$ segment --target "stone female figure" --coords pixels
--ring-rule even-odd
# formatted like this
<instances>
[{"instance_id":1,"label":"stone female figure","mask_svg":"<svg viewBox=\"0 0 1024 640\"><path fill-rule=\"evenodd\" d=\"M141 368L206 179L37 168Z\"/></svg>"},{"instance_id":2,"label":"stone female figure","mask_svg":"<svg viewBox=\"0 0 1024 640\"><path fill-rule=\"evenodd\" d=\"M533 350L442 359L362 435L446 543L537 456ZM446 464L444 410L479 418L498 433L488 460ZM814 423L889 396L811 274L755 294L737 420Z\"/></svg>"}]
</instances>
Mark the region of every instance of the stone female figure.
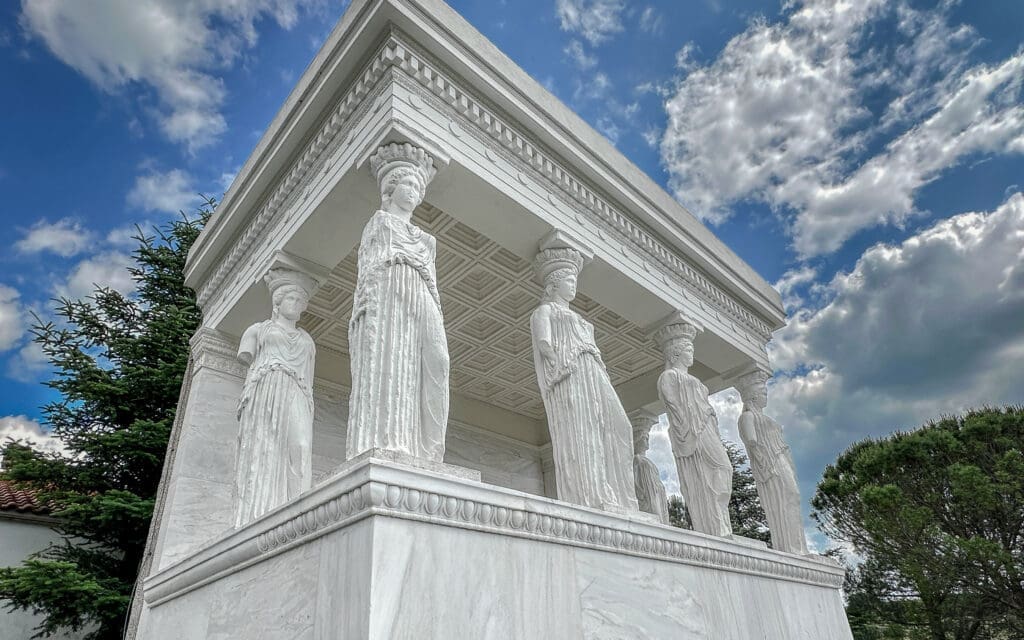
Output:
<instances>
[{"instance_id":1,"label":"stone female figure","mask_svg":"<svg viewBox=\"0 0 1024 640\"><path fill-rule=\"evenodd\" d=\"M659 395L665 405L669 423L669 436L682 491L695 531L725 537L732 534L728 507L732 489L732 465L719 435L717 417L708 399L708 390L697 378L688 373L688 369L693 363L693 341L697 329L691 324L672 324L661 329L655 336L666 358L666 368L657 381Z\"/></svg>"},{"instance_id":2,"label":"stone female figure","mask_svg":"<svg viewBox=\"0 0 1024 640\"><path fill-rule=\"evenodd\" d=\"M531 330L537 376L546 410L551 438L559 500L606 510L638 511L632 469L631 426L611 383L594 338L593 326L568 306L576 294L576 279L582 264L582 255L571 249L546 249L537 256L537 267L545 288L544 298L531 317Z\"/></svg>"},{"instance_id":3,"label":"stone female figure","mask_svg":"<svg viewBox=\"0 0 1024 640\"><path fill-rule=\"evenodd\" d=\"M790 449L784 440L781 425L763 413L767 403L767 373L756 371L741 378L736 385L741 395L744 406L739 421L739 432L749 456L758 494L768 522L773 548L793 553L804 554L808 552L802 524L801 503L795 468Z\"/></svg>"},{"instance_id":4,"label":"stone female figure","mask_svg":"<svg viewBox=\"0 0 1024 640\"><path fill-rule=\"evenodd\" d=\"M663 524L669 524L667 494L658 469L654 462L647 457L651 427L658 422L657 417L643 410L628 413L633 425L634 454L633 465L636 493L640 510L653 515Z\"/></svg>"},{"instance_id":5,"label":"stone female figure","mask_svg":"<svg viewBox=\"0 0 1024 640\"><path fill-rule=\"evenodd\" d=\"M358 275L349 330L352 381L346 455L348 460L371 448L381 448L438 462L443 460L449 403L449 360L435 269L436 240L411 222L412 213L424 197L425 188L435 173L432 160L423 150L408 144L383 146L369 160L380 185L382 205L365 227L358 253Z\"/></svg>"},{"instance_id":6,"label":"stone female figure","mask_svg":"<svg viewBox=\"0 0 1024 640\"><path fill-rule=\"evenodd\" d=\"M286 269L272 269L265 278L271 293L273 311L270 319L250 326L242 335L237 358L249 366L238 408L239 429L234 508L234 526L239 527L294 498L311 487L312 468L313 396L312 391L315 345L308 333L295 325L305 310L316 283L304 274Z\"/></svg>"}]
</instances>

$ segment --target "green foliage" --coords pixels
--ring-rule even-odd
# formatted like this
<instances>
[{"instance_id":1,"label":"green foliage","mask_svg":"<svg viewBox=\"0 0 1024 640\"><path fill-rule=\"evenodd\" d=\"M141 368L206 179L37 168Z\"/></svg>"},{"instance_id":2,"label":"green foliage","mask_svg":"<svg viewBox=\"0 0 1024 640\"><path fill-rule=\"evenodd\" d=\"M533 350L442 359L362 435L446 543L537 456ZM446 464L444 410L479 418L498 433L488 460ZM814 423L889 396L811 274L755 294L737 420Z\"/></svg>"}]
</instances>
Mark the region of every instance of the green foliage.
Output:
<instances>
[{"instance_id":1,"label":"green foliage","mask_svg":"<svg viewBox=\"0 0 1024 640\"><path fill-rule=\"evenodd\" d=\"M67 454L45 454L18 443L8 443L3 452L5 477L38 491L42 499L57 505L58 530L65 540L14 568L0 569L0 599L6 599L8 608L34 611L45 616L36 638L70 630L90 629L90 640L120 638L145 543L182 379L188 360L188 341L201 320L192 292L184 285L183 272L188 251L216 204L210 199L195 218L172 222L149 237L139 229L131 274L137 289L130 297L100 286L86 300L56 300L56 322L37 321L33 334L56 373L46 384L61 394L60 399L42 407L47 425L67 446Z\"/></svg>"},{"instance_id":2,"label":"green foliage","mask_svg":"<svg viewBox=\"0 0 1024 640\"><path fill-rule=\"evenodd\" d=\"M733 533L770 543L770 536L764 512L757 494L755 482L746 455L733 443L726 441L725 445L733 468L733 487L729 505L730 517ZM669 520L671 525L682 528L693 529L688 511L682 499L678 496L669 496L668 505Z\"/></svg>"},{"instance_id":3,"label":"green foliage","mask_svg":"<svg viewBox=\"0 0 1024 640\"><path fill-rule=\"evenodd\" d=\"M855 443L826 469L813 500L814 517L827 536L849 542L864 559L849 592L852 621L866 619L911 630L924 629L931 640L973 640L1024 637L1024 419L1024 408L985 409L931 423L915 431ZM857 638L915 637L861 635Z\"/></svg>"}]
</instances>

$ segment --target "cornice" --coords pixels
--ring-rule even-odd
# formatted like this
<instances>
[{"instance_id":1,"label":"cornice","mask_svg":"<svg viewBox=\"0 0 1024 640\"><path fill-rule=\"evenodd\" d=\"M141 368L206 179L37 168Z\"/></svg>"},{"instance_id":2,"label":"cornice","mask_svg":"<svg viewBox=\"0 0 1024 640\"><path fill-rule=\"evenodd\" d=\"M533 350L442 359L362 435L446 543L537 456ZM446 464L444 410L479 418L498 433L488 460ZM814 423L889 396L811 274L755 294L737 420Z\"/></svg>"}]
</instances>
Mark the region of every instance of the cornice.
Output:
<instances>
[{"instance_id":1,"label":"cornice","mask_svg":"<svg viewBox=\"0 0 1024 640\"><path fill-rule=\"evenodd\" d=\"M261 245L274 222L282 218L298 197L307 197L308 185L320 170L330 170L329 152L351 135L354 116L366 109L380 110L382 101L379 94L372 104L363 104L379 92L378 83L387 76L434 101L455 117L478 139L519 169L518 179L523 182L522 171L537 177L551 189L547 198L554 204L557 200L574 211L577 222L590 224L643 256L643 267L647 272L658 271L665 285L678 286L715 312L744 327L764 343L770 340L772 329L765 321L742 305L642 224L623 212L573 171L567 168L549 151L510 124L505 117L459 84L452 73L420 52L397 31L393 30L334 106L263 203L197 291L197 300L204 310L216 294L224 289L230 275L241 277L241 262Z\"/></svg>"}]
</instances>

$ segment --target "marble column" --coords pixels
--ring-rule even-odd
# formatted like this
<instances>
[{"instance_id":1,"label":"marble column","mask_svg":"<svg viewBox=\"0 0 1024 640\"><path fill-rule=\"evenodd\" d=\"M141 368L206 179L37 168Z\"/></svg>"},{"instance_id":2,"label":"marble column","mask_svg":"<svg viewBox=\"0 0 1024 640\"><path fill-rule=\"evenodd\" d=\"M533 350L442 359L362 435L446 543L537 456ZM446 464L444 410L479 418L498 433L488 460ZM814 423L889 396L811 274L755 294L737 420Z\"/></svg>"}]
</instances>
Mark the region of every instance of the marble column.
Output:
<instances>
[{"instance_id":1,"label":"marble column","mask_svg":"<svg viewBox=\"0 0 1024 640\"><path fill-rule=\"evenodd\" d=\"M237 409L247 368L236 358L239 343L236 337L202 326L191 339L191 369L182 384L188 388L180 404L165 463L165 475L154 511L155 536L152 542L152 567L154 571L180 560L231 528L232 502L238 432Z\"/></svg>"},{"instance_id":2,"label":"marble column","mask_svg":"<svg viewBox=\"0 0 1024 640\"><path fill-rule=\"evenodd\" d=\"M801 554L808 553L802 522L801 501L795 467L790 448L784 439L782 425L763 413L767 403L767 381L770 375L762 370L756 370L737 378L734 385L743 399L743 411L739 419L739 432L746 449L756 484L757 491L768 522L773 548L782 551Z\"/></svg>"},{"instance_id":3,"label":"marble column","mask_svg":"<svg viewBox=\"0 0 1024 640\"><path fill-rule=\"evenodd\" d=\"M358 252L358 275L349 330L352 384L349 408L346 457L351 459L370 449L381 449L438 463L443 461L449 406L449 358L435 267L436 239L411 222L414 209L422 202L427 187L436 172L432 157L419 147L394 143L380 147L370 159L370 167L380 186L381 205L364 228Z\"/></svg>"},{"instance_id":4,"label":"marble column","mask_svg":"<svg viewBox=\"0 0 1024 640\"><path fill-rule=\"evenodd\" d=\"M595 341L593 326L569 306L576 295L577 278L585 260L585 255L578 245L558 231L542 240L534 265L544 288L544 296L531 316L530 326L538 384L545 407L552 446L559 500L595 508L621 512L637 512L638 508L633 475L631 425L611 382Z\"/></svg>"},{"instance_id":5,"label":"marble column","mask_svg":"<svg viewBox=\"0 0 1024 640\"><path fill-rule=\"evenodd\" d=\"M678 314L674 320L666 324L653 335L664 355L666 366L658 381L658 394L665 405L669 423L669 436L678 472L681 489L695 531L719 536L730 536L732 532L728 508L732 487L732 465L719 434L717 417L708 399L708 389L701 381L687 371L694 363L694 340L699 328Z\"/></svg>"},{"instance_id":6,"label":"marble column","mask_svg":"<svg viewBox=\"0 0 1024 640\"><path fill-rule=\"evenodd\" d=\"M647 456L651 428L659 422L657 415L643 409L637 409L627 413L633 428L634 455L633 466L637 497L640 510L654 515L662 524L669 524L667 498L667 494L657 466Z\"/></svg>"}]
</instances>

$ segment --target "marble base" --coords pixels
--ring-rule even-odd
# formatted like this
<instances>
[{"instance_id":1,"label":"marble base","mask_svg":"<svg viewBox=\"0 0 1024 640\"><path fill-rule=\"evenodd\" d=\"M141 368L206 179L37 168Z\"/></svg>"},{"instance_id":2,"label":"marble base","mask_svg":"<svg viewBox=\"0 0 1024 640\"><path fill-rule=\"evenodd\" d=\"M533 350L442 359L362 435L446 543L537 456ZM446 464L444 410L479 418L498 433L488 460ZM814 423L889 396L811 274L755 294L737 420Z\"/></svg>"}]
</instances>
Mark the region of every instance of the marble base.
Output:
<instances>
[{"instance_id":1,"label":"marble base","mask_svg":"<svg viewBox=\"0 0 1024 640\"><path fill-rule=\"evenodd\" d=\"M156 640L187 638L393 639L671 638L713 640L851 640L839 590L844 571L831 561L788 554L648 522L645 518L601 512L370 456L354 460L297 501L229 534L193 555L148 577L144 582L145 612L139 637Z\"/></svg>"}]
</instances>

